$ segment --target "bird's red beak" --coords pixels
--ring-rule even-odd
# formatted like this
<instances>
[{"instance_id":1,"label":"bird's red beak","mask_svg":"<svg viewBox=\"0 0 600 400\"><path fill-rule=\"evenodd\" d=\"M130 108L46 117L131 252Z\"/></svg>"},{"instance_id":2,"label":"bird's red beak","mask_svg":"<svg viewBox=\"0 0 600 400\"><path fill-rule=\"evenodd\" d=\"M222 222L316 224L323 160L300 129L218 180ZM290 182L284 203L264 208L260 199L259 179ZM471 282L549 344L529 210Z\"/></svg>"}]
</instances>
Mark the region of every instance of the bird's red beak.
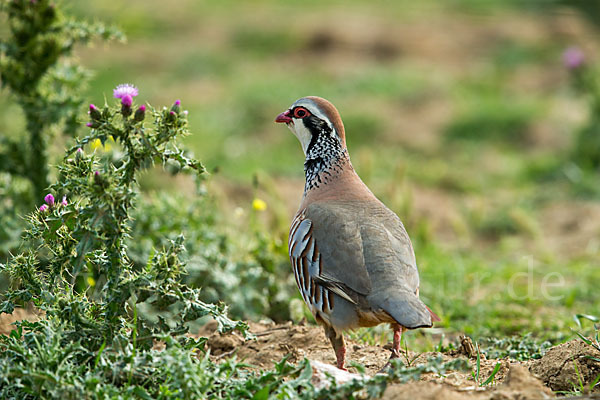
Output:
<instances>
[{"instance_id":1,"label":"bird's red beak","mask_svg":"<svg viewBox=\"0 0 600 400\"><path fill-rule=\"evenodd\" d=\"M290 110L288 110L286 111L281 113L276 117L275 122L278 123L290 123L292 122L292 118L290 116Z\"/></svg>"}]
</instances>

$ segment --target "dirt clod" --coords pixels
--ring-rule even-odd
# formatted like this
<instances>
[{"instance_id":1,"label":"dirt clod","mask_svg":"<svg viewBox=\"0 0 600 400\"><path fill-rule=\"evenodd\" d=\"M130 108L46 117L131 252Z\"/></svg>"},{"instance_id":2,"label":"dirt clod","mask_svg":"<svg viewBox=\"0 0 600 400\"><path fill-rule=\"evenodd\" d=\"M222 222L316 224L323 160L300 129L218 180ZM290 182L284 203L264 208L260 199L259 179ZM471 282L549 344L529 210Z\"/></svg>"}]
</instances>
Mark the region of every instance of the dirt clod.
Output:
<instances>
[{"instance_id":1,"label":"dirt clod","mask_svg":"<svg viewBox=\"0 0 600 400\"><path fill-rule=\"evenodd\" d=\"M390 386L386 391L382 399L415 400L413 399L434 400L442 399L451 400L473 399L478 398L470 393L461 393L456 391L452 388L447 386L438 384L431 382L413 382L402 385L398 385Z\"/></svg>"},{"instance_id":2,"label":"dirt clod","mask_svg":"<svg viewBox=\"0 0 600 400\"><path fill-rule=\"evenodd\" d=\"M600 362L593 359L600 359L600 353L591 346L578 339L551 348L541 359L533 361L530 367L531 372L553 390L558 391L570 391L574 389L580 389L580 378L585 388L600 374Z\"/></svg>"},{"instance_id":3,"label":"dirt clod","mask_svg":"<svg viewBox=\"0 0 600 400\"><path fill-rule=\"evenodd\" d=\"M507 377L504 383L496 388L496 389L489 398L493 400L507 400L512 399L516 400L527 399L541 399L555 397L551 390L543 385L542 382L535 378L524 366L517 364L511 364L509 370Z\"/></svg>"},{"instance_id":4,"label":"dirt clod","mask_svg":"<svg viewBox=\"0 0 600 400\"><path fill-rule=\"evenodd\" d=\"M459 351L460 353L465 355L470 358L476 356L477 352L471 338L467 336L460 336L460 347Z\"/></svg>"}]
</instances>

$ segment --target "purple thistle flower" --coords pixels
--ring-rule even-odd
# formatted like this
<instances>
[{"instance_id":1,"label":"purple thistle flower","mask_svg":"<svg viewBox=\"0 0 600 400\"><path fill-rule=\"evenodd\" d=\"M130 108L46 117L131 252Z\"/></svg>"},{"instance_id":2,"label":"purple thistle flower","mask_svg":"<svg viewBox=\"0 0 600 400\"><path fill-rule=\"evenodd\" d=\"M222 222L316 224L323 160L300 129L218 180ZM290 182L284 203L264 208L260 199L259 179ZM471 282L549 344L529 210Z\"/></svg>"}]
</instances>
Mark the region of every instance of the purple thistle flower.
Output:
<instances>
[{"instance_id":1,"label":"purple thistle flower","mask_svg":"<svg viewBox=\"0 0 600 400\"><path fill-rule=\"evenodd\" d=\"M44 204L40 206L39 209L40 212L44 212L48 210L49 206L48 208L48 205Z\"/></svg>"},{"instance_id":2,"label":"purple thistle flower","mask_svg":"<svg viewBox=\"0 0 600 400\"><path fill-rule=\"evenodd\" d=\"M93 125L91 122L87 122L86 124L86 128L87 127L91 128Z\"/></svg>"},{"instance_id":3,"label":"purple thistle flower","mask_svg":"<svg viewBox=\"0 0 600 400\"><path fill-rule=\"evenodd\" d=\"M180 111L180 106L181 102L179 99L175 101L171 108L171 112L174 112L179 113Z\"/></svg>"},{"instance_id":4,"label":"purple thistle flower","mask_svg":"<svg viewBox=\"0 0 600 400\"><path fill-rule=\"evenodd\" d=\"M61 204L63 206L67 206L68 204L67 200L67 196L65 194L62 199Z\"/></svg>"},{"instance_id":5,"label":"purple thistle flower","mask_svg":"<svg viewBox=\"0 0 600 400\"><path fill-rule=\"evenodd\" d=\"M126 94L121 98L121 102L123 106L127 107L131 107L133 99L131 95L130 94Z\"/></svg>"},{"instance_id":6,"label":"purple thistle flower","mask_svg":"<svg viewBox=\"0 0 600 400\"><path fill-rule=\"evenodd\" d=\"M125 94L121 99L121 105L122 103L121 110L121 114L122 114L124 118L126 118L130 116L132 112L131 106L133 101L132 96L129 94Z\"/></svg>"},{"instance_id":7,"label":"purple thistle flower","mask_svg":"<svg viewBox=\"0 0 600 400\"><path fill-rule=\"evenodd\" d=\"M94 174L94 183L100 186L104 186L104 183L100 172L99 171L95 171Z\"/></svg>"},{"instance_id":8,"label":"purple thistle flower","mask_svg":"<svg viewBox=\"0 0 600 400\"><path fill-rule=\"evenodd\" d=\"M564 66L571 70L577 69L583 65L585 61L585 56L583 52L577 47L568 47L564 52L562 57Z\"/></svg>"},{"instance_id":9,"label":"purple thistle flower","mask_svg":"<svg viewBox=\"0 0 600 400\"><path fill-rule=\"evenodd\" d=\"M134 86L130 84L119 84L113 91L113 96L116 98L123 99L125 95L129 95L130 97L134 97L138 95L138 89Z\"/></svg>"},{"instance_id":10,"label":"purple thistle flower","mask_svg":"<svg viewBox=\"0 0 600 400\"><path fill-rule=\"evenodd\" d=\"M49 206L53 206L55 202L54 196L51 194L47 194L44 199L44 200Z\"/></svg>"},{"instance_id":11,"label":"purple thistle flower","mask_svg":"<svg viewBox=\"0 0 600 400\"><path fill-rule=\"evenodd\" d=\"M94 104L90 104L88 114L89 114L91 119L94 120L99 120L101 117L102 116L100 111Z\"/></svg>"},{"instance_id":12,"label":"purple thistle flower","mask_svg":"<svg viewBox=\"0 0 600 400\"><path fill-rule=\"evenodd\" d=\"M143 104L139 106L134 115L134 121L139 122L143 121L145 117L146 106Z\"/></svg>"},{"instance_id":13,"label":"purple thistle flower","mask_svg":"<svg viewBox=\"0 0 600 400\"><path fill-rule=\"evenodd\" d=\"M82 148L78 148L76 152L78 155L83 155L83 150Z\"/></svg>"},{"instance_id":14,"label":"purple thistle flower","mask_svg":"<svg viewBox=\"0 0 600 400\"><path fill-rule=\"evenodd\" d=\"M168 113L172 116L175 116L177 114L173 111L171 111Z\"/></svg>"}]
</instances>

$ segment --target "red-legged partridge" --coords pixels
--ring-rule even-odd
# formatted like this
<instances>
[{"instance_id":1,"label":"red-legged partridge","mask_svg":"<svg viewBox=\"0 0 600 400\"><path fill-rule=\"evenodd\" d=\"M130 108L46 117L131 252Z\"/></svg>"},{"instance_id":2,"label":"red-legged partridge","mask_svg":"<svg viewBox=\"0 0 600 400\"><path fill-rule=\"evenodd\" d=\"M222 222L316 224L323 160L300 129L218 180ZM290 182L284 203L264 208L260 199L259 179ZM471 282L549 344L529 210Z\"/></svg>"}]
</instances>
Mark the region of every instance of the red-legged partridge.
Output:
<instances>
[{"instance_id":1,"label":"red-legged partridge","mask_svg":"<svg viewBox=\"0 0 600 400\"><path fill-rule=\"evenodd\" d=\"M344 127L337 109L327 100L317 97L306 97L298 100L287 110L276 117L276 122L285 123L299 140L306 157L304 165L306 183L300 207L291 224L288 247L296 282L303 298L317 321L322 324L336 354L338 368L344 369L345 357L345 346L342 332L351 329L391 323L394 333L392 357L399 357L402 330L428 327L439 319L419 298L419 277L413 249L407 233L398 216L377 199L354 171L346 148Z\"/></svg>"}]
</instances>

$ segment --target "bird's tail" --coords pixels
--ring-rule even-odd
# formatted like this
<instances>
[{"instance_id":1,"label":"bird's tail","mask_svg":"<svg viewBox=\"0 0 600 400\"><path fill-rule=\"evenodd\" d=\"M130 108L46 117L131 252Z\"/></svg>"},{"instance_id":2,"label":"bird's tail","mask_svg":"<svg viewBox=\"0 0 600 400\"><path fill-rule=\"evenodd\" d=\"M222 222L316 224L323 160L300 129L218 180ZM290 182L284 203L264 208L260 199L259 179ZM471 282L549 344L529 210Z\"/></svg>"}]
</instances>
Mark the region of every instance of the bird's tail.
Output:
<instances>
[{"instance_id":1,"label":"bird's tail","mask_svg":"<svg viewBox=\"0 0 600 400\"><path fill-rule=\"evenodd\" d=\"M401 325L409 329L413 329L432 326L434 321L440 321L439 317L434 313L418 298L416 294L408 290L389 290L371 297L370 303L379 307L384 310L397 322Z\"/></svg>"},{"instance_id":2,"label":"bird's tail","mask_svg":"<svg viewBox=\"0 0 600 400\"><path fill-rule=\"evenodd\" d=\"M431 315L432 320L433 322L437 322L441 321L440 317L435 313L427 306L426 307L427 309Z\"/></svg>"}]
</instances>

